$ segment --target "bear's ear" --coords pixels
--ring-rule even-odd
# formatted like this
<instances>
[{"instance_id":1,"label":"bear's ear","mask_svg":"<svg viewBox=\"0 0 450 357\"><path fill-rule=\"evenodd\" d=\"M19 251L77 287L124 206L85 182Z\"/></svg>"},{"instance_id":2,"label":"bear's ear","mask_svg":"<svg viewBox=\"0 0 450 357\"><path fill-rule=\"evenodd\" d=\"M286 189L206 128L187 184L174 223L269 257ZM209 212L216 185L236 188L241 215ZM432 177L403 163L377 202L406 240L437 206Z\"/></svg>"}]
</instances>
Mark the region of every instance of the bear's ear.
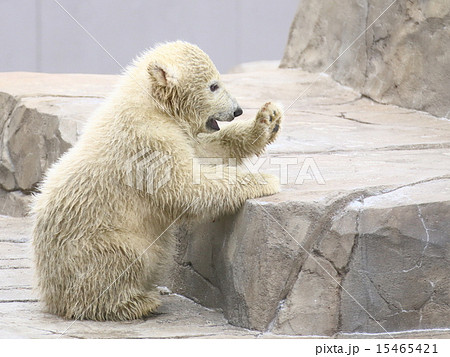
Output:
<instances>
[{"instance_id":1,"label":"bear's ear","mask_svg":"<svg viewBox=\"0 0 450 357\"><path fill-rule=\"evenodd\" d=\"M148 67L148 71L152 79L162 86L173 87L178 83L178 78L176 69L173 67L165 65L161 65L157 63L151 63Z\"/></svg>"}]
</instances>

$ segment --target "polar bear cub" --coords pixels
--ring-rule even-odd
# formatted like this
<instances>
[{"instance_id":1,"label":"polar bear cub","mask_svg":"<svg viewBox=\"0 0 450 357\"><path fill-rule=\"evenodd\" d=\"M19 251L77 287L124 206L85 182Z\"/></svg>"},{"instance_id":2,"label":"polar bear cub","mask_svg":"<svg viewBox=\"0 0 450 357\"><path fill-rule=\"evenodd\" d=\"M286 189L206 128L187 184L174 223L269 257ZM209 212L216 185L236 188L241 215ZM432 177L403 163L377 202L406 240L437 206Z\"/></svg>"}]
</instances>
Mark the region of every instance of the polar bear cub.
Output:
<instances>
[{"instance_id":1,"label":"polar bear cub","mask_svg":"<svg viewBox=\"0 0 450 357\"><path fill-rule=\"evenodd\" d=\"M243 112L235 99L227 92L214 65L208 56L196 46L185 42L178 41L160 45L142 55L126 70L114 92L91 118L78 142L49 170L31 209L34 216L33 246L40 295L49 311L67 319L128 320L149 316L161 304L154 286L173 247L172 226L183 219L198 220L234 212L248 199L273 194L280 190L276 177L265 174L258 178L222 161L223 177L213 180L207 179L208 171L217 172L217 167L201 165L201 181L193 180L193 168L200 163L201 158L232 158L239 163L246 157L262 154L265 146L277 138L282 114L279 108L268 102L261 108L254 120L237 122L220 129L216 121L231 121Z\"/></svg>"}]
</instances>

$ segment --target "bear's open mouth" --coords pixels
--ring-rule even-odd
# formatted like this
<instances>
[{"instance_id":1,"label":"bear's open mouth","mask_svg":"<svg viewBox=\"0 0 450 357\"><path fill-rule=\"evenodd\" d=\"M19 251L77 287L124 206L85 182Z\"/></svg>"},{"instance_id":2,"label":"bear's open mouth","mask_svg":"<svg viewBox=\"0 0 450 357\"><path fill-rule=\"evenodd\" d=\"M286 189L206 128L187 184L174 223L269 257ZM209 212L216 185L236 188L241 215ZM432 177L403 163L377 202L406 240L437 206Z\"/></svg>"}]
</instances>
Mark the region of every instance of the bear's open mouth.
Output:
<instances>
[{"instance_id":1,"label":"bear's open mouth","mask_svg":"<svg viewBox=\"0 0 450 357\"><path fill-rule=\"evenodd\" d=\"M220 130L220 129L216 120L212 118L209 118L207 122L206 121L206 126L211 129L216 130L214 131Z\"/></svg>"}]
</instances>

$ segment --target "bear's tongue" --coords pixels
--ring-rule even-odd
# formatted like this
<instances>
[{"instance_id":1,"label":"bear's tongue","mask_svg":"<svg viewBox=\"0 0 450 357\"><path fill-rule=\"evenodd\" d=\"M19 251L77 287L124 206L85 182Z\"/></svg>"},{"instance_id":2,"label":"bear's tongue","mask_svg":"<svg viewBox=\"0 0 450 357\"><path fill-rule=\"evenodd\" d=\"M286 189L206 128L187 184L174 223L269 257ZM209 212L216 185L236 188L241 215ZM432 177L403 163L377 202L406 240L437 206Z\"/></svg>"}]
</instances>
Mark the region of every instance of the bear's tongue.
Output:
<instances>
[{"instance_id":1,"label":"bear's tongue","mask_svg":"<svg viewBox=\"0 0 450 357\"><path fill-rule=\"evenodd\" d=\"M220 129L216 120L212 118L211 117L208 121L208 125L211 129L216 130L220 130Z\"/></svg>"}]
</instances>

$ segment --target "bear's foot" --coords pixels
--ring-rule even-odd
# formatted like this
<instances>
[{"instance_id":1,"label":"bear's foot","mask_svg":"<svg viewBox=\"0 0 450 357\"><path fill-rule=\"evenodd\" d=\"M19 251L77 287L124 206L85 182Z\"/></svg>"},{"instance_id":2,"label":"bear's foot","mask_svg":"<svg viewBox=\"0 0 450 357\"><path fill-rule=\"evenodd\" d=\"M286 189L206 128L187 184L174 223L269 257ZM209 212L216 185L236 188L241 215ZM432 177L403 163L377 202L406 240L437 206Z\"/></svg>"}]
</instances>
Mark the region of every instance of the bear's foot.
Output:
<instances>
[{"instance_id":1,"label":"bear's foot","mask_svg":"<svg viewBox=\"0 0 450 357\"><path fill-rule=\"evenodd\" d=\"M122 321L153 317L157 315L156 310L161 304L161 302L157 297L159 293L151 291L149 292L139 293L122 302L111 305L111 302L104 301L92 303L87 306L77 305L75 310L73 306L67 309L57 308L54 306L50 306L49 312L70 320L84 320L107 321Z\"/></svg>"},{"instance_id":2,"label":"bear's foot","mask_svg":"<svg viewBox=\"0 0 450 357\"><path fill-rule=\"evenodd\" d=\"M147 318L157 315L155 312L157 308L161 305L161 301L157 297L157 293L149 292L133 296L128 300L121 303L113 309L110 320L132 320L136 319Z\"/></svg>"}]
</instances>

